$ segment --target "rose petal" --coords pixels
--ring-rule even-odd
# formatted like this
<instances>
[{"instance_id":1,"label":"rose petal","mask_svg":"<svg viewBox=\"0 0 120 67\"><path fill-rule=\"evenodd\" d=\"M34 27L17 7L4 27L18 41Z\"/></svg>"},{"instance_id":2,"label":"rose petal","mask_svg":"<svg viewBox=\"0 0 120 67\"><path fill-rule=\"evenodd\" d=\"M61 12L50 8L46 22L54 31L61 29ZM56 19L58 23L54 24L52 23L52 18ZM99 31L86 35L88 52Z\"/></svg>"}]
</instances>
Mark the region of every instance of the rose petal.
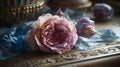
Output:
<instances>
[{"instance_id":1,"label":"rose petal","mask_svg":"<svg viewBox=\"0 0 120 67\"><path fill-rule=\"evenodd\" d=\"M36 45L37 44L37 47L39 47L41 51L47 52L47 53L52 52L52 53L58 53L61 54L72 49L73 46L74 46L78 38L77 33L76 33L76 29L75 26L73 24L71 24L71 21L69 21L65 18L64 17L61 17L57 15L54 15L52 16L51 14L46 14L39 17L39 19L33 24L33 29L32 29L33 34L27 34L27 35L32 35L32 37L30 37L35 39L32 39L33 40L33 43L30 42L29 41L32 41L28 39L28 42L31 43L31 45L33 45L34 42L34 45ZM31 46L31 47L34 47L34 46ZM33 31L34 30L34 31Z\"/></svg>"}]
</instances>

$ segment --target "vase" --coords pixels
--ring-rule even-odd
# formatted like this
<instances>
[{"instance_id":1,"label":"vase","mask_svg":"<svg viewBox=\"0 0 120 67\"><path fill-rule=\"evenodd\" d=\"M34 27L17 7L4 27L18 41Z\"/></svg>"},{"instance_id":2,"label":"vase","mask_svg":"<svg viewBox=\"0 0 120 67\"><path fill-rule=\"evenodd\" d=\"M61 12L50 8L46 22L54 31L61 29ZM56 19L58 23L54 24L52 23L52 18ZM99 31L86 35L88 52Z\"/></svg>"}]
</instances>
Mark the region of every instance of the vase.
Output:
<instances>
[{"instance_id":1,"label":"vase","mask_svg":"<svg viewBox=\"0 0 120 67\"><path fill-rule=\"evenodd\" d=\"M44 7L46 2L46 0L0 0L0 26L10 26L16 24L22 24L26 21L31 19L35 17L39 14L40 14L40 13Z\"/></svg>"}]
</instances>

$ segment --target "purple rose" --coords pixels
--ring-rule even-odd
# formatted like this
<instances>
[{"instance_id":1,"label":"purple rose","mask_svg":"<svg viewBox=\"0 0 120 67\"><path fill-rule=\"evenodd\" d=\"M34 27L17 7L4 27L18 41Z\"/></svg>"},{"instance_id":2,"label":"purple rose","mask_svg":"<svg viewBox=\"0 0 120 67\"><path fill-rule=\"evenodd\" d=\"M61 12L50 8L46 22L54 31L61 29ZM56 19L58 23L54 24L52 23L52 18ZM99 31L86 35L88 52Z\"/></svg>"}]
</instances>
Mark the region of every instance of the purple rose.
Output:
<instances>
[{"instance_id":1,"label":"purple rose","mask_svg":"<svg viewBox=\"0 0 120 67\"><path fill-rule=\"evenodd\" d=\"M77 33L77 34L81 36L88 37L88 38L92 36L96 33L94 21L90 19L87 17L83 17L83 19L82 17L76 25Z\"/></svg>"},{"instance_id":2,"label":"purple rose","mask_svg":"<svg viewBox=\"0 0 120 67\"><path fill-rule=\"evenodd\" d=\"M78 35L77 35L75 26L70 22L72 21L68 21L66 18L58 16L58 15L45 14L41 16L40 16L37 21L36 20L33 24L33 28L30 30L28 32L26 36L26 39L29 44L33 50L40 50L47 53L57 53L61 54L67 51L71 50L77 41L78 39Z\"/></svg>"}]
</instances>

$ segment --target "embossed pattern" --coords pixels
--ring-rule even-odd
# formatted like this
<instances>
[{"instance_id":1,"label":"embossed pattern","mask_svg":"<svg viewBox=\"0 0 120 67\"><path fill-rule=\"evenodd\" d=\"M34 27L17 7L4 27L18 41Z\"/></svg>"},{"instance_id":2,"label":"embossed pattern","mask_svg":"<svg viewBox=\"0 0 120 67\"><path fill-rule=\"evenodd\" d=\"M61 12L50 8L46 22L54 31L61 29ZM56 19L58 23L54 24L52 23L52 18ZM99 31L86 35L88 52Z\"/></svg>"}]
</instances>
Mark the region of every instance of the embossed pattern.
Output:
<instances>
[{"instance_id":1,"label":"embossed pattern","mask_svg":"<svg viewBox=\"0 0 120 67\"><path fill-rule=\"evenodd\" d=\"M1 23L0 24L4 24L2 25L7 24L13 24L17 23L15 24L22 23L19 21L24 21L35 17L36 15L40 14L40 13L42 10L45 4L45 0L0 0L0 19Z\"/></svg>"},{"instance_id":2,"label":"embossed pattern","mask_svg":"<svg viewBox=\"0 0 120 67\"><path fill-rule=\"evenodd\" d=\"M120 54L120 44L116 43L113 45L106 46L104 47L98 48L88 51L79 51L73 52L69 54L61 55L54 57L43 59L33 60L17 64L10 66L11 67L20 67L18 66L27 67L25 66L30 67L28 66L35 67L40 67L38 66L45 67L54 66L62 64L76 62L85 60L98 58L112 55L119 54Z\"/></svg>"}]
</instances>

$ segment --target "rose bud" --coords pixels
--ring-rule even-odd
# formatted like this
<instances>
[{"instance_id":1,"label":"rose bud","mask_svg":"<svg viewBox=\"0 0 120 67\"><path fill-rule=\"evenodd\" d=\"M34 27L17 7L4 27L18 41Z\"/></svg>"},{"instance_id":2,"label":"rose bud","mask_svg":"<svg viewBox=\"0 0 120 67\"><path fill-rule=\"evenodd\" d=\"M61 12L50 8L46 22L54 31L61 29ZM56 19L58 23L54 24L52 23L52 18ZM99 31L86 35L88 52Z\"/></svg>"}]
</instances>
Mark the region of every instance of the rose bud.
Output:
<instances>
[{"instance_id":1,"label":"rose bud","mask_svg":"<svg viewBox=\"0 0 120 67\"><path fill-rule=\"evenodd\" d=\"M26 36L26 39L29 44L33 50L40 50L47 53L57 53L61 54L67 51L71 50L76 43L78 39L78 37L75 26L71 23L73 22L67 20L66 18L58 16L58 15L45 14L41 16L40 16L37 21L36 20L33 24L33 28L30 30L28 32Z\"/></svg>"},{"instance_id":2,"label":"rose bud","mask_svg":"<svg viewBox=\"0 0 120 67\"><path fill-rule=\"evenodd\" d=\"M93 13L94 16L96 21L105 21L109 20L113 17L114 13L114 12L113 8L109 5L105 3L98 3L94 5L92 9Z\"/></svg>"},{"instance_id":3,"label":"rose bud","mask_svg":"<svg viewBox=\"0 0 120 67\"><path fill-rule=\"evenodd\" d=\"M77 33L77 34L81 36L88 37L88 38L92 36L96 33L94 21L91 20L87 17L83 17L83 19L82 17L76 25Z\"/></svg>"},{"instance_id":4,"label":"rose bud","mask_svg":"<svg viewBox=\"0 0 120 67\"><path fill-rule=\"evenodd\" d=\"M65 17L65 15L61 9L62 8L59 8L56 13L56 15L60 16L61 17Z\"/></svg>"}]
</instances>

